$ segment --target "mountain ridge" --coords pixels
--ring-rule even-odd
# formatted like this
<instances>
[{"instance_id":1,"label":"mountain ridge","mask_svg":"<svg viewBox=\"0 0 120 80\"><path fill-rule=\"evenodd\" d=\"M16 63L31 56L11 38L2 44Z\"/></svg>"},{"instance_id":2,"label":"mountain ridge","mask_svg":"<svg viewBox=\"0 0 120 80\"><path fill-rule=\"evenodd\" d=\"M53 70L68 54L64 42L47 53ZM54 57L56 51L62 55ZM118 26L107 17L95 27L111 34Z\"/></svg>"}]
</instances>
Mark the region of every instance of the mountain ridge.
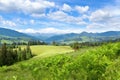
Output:
<instances>
[{"instance_id":1,"label":"mountain ridge","mask_svg":"<svg viewBox=\"0 0 120 80\"><path fill-rule=\"evenodd\" d=\"M56 35L46 39L45 41L50 42L54 41L58 42L71 41L78 41L85 42L98 41L102 41L113 40L119 38L120 38L120 31L105 31L107 32L95 33L82 32L80 33L71 33L59 35Z\"/></svg>"},{"instance_id":2,"label":"mountain ridge","mask_svg":"<svg viewBox=\"0 0 120 80\"><path fill-rule=\"evenodd\" d=\"M8 43L19 42L28 42L29 40L33 40L38 39L34 37L26 34L24 33L19 32L11 29L4 28L0 28L0 43L6 43L10 44Z\"/></svg>"}]
</instances>

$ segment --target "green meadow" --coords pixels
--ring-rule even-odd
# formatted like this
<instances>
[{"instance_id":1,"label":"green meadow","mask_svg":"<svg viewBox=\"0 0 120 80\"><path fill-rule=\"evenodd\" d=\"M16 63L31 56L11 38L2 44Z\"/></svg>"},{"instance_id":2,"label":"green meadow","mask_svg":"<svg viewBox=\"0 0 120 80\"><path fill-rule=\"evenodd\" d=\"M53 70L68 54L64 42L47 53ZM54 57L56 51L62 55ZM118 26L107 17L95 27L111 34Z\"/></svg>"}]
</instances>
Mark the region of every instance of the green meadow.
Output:
<instances>
[{"instance_id":1,"label":"green meadow","mask_svg":"<svg viewBox=\"0 0 120 80\"><path fill-rule=\"evenodd\" d=\"M37 56L35 57L46 57L55 55L60 54L68 53L69 52L73 52L74 50L69 46L49 46L43 45L40 45L36 46L31 46L32 53L35 55Z\"/></svg>"},{"instance_id":2,"label":"green meadow","mask_svg":"<svg viewBox=\"0 0 120 80\"><path fill-rule=\"evenodd\" d=\"M32 58L24 61L18 62L10 66L4 66L0 67L0 80L119 80L120 78L120 44L119 42L117 43L112 43L105 45L104 45L97 47L90 47L82 48L77 51L74 51L71 47L67 46L31 46L32 53L35 55L37 55ZM24 48L24 46L21 47Z\"/></svg>"}]
</instances>

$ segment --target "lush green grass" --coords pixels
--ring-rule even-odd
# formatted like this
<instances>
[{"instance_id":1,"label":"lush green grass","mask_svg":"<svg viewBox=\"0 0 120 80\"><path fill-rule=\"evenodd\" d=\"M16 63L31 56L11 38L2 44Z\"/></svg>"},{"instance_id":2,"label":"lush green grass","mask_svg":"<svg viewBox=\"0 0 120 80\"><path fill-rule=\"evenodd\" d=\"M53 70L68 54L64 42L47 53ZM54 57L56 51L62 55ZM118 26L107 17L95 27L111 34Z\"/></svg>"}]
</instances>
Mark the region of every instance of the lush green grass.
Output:
<instances>
[{"instance_id":1,"label":"lush green grass","mask_svg":"<svg viewBox=\"0 0 120 80\"><path fill-rule=\"evenodd\" d=\"M49 46L43 45L36 45L38 46L34 45L36 46L31 46L32 53L35 55L37 56L35 56L29 60L23 61L16 63L15 64L10 66L6 66L0 67L0 79L5 80L15 80L16 77L17 79L18 80L34 80L34 78L31 72L32 71L27 70L23 70L23 69L26 65L31 64L33 65L33 63L38 62L39 62L39 60L43 59L43 57L55 56L56 55L63 54L75 51L70 47L68 46L51 46L47 45ZM21 49L25 48L25 46L20 46L23 48Z\"/></svg>"},{"instance_id":2,"label":"lush green grass","mask_svg":"<svg viewBox=\"0 0 120 80\"><path fill-rule=\"evenodd\" d=\"M71 47L67 46L48 46L44 45L46 46L31 46L32 52L35 56L36 54L38 58L38 56L41 57L52 56L57 54L61 54L73 51L73 49Z\"/></svg>"},{"instance_id":3,"label":"lush green grass","mask_svg":"<svg viewBox=\"0 0 120 80\"><path fill-rule=\"evenodd\" d=\"M46 45L48 46L44 45L37 45L33 46L30 46L31 50L34 56L35 55L36 55L35 58L38 57L47 57L59 54L62 54L71 52L75 51L69 46L54 46ZM20 46L23 48L21 49L25 48L25 46Z\"/></svg>"},{"instance_id":4,"label":"lush green grass","mask_svg":"<svg viewBox=\"0 0 120 80\"><path fill-rule=\"evenodd\" d=\"M34 54L38 55L30 60L19 62L13 65L8 67L4 66L0 68L0 79L3 80L119 80L120 78L120 43L114 43L112 44L104 45L100 47L96 47L86 48L80 49L79 51L68 53L69 51L73 51L72 50L70 47L66 46L31 46L31 48ZM43 56L50 56L48 57L44 57L43 59ZM39 53L35 53L38 52L35 50L38 50ZM61 52L65 54L60 54L59 53L60 53ZM59 55L54 55L58 53ZM40 50L42 51L39 52L39 49ZM41 47L42 49L39 48ZM47 52L46 50L47 48ZM52 49L54 50L51 50Z\"/></svg>"}]
</instances>

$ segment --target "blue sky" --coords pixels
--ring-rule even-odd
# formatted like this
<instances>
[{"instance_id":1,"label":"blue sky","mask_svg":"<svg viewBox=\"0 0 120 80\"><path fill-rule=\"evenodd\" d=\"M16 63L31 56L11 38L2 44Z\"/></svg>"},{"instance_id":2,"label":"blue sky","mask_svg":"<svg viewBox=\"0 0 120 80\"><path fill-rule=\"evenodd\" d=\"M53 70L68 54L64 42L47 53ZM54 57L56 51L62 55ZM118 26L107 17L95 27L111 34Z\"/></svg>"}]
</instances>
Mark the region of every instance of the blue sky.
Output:
<instances>
[{"instance_id":1,"label":"blue sky","mask_svg":"<svg viewBox=\"0 0 120 80\"><path fill-rule=\"evenodd\" d=\"M119 31L120 29L120 0L16 0L0 0L0 27L8 28L11 29L26 33L55 33L59 34L68 33L79 33L84 31L89 32L95 32L114 31Z\"/></svg>"}]
</instances>

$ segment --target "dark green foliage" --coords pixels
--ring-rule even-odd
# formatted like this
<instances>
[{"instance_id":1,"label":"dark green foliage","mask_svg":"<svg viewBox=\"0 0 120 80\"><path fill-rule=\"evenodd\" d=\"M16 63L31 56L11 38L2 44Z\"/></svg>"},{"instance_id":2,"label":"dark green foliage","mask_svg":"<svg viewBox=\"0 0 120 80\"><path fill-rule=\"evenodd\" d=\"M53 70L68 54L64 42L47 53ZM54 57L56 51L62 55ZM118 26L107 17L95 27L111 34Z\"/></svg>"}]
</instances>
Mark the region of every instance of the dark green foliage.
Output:
<instances>
[{"instance_id":1,"label":"dark green foliage","mask_svg":"<svg viewBox=\"0 0 120 80\"><path fill-rule=\"evenodd\" d=\"M120 78L120 56L116 54L118 54L120 49L120 43L109 43L111 44L104 45L84 53L74 57L74 56L63 55L59 55L47 58L39 59L35 59L35 61L31 61L29 64L28 62L18 65L20 66L22 70L26 70L31 71L32 75L33 76L35 80L119 80Z\"/></svg>"},{"instance_id":2,"label":"dark green foliage","mask_svg":"<svg viewBox=\"0 0 120 80\"><path fill-rule=\"evenodd\" d=\"M5 57L6 62L5 65L10 65L14 62L13 55L13 51L9 49L7 50L6 59Z\"/></svg>"},{"instance_id":3,"label":"dark green foliage","mask_svg":"<svg viewBox=\"0 0 120 80\"><path fill-rule=\"evenodd\" d=\"M27 59L26 54L26 50L24 49L21 54L21 60L26 60Z\"/></svg>"},{"instance_id":4,"label":"dark green foliage","mask_svg":"<svg viewBox=\"0 0 120 80\"><path fill-rule=\"evenodd\" d=\"M6 46L6 44L3 44L0 52L0 66L5 65L9 65L13 64L15 60L13 56L14 53L12 49L9 48L9 50Z\"/></svg>"},{"instance_id":5,"label":"dark green foliage","mask_svg":"<svg viewBox=\"0 0 120 80\"><path fill-rule=\"evenodd\" d=\"M18 59L16 60L21 61L22 53L21 47L18 48L17 57Z\"/></svg>"},{"instance_id":6,"label":"dark green foliage","mask_svg":"<svg viewBox=\"0 0 120 80\"><path fill-rule=\"evenodd\" d=\"M75 51L79 49L80 47L79 48L79 44L80 43L76 42L71 45L71 46Z\"/></svg>"},{"instance_id":7,"label":"dark green foliage","mask_svg":"<svg viewBox=\"0 0 120 80\"><path fill-rule=\"evenodd\" d=\"M36 40L32 40L27 43L30 45L46 45L48 44L42 41Z\"/></svg>"},{"instance_id":8,"label":"dark green foliage","mask_svg":"<svg viewBox=\"0 0 120 80\"><path fill-rule=\"evenodd\" d=\"M64 54L49 57L41 58L38 57L27 61L24 61L13 66L9 67L8 68L3 66L3 67L0 68L0 72L4 71L6 74L15 73L13 72L17 73L10 76L11 80L12 80L14 75L18 78L16 79L25 80L119 80L120 78L120 58L119 54L120 48L120 43L110 43L97 47L92 47L92 49L81 54L81 49L73 53ZM21 53L25 53L21 51L23 51L27 52L27 50L21 50L20 48ZM24 73L24 76L21 77L22 73L21 75L20 72ZM76 55L78 56L73 56L75 53L80 53ZM12 70L16 70L14 68L18 69L15 71ZM28 45L28 49L29 51L29 47ZM73 54L73 55L69 55L69 54ZM84 48L87 49L89 48ZM83 47L82 49L84 49ZM2 78L2 76L0 77ZM5 70L2 70L3 69ZM28 76L29 75L31 76ZM3 79L4 80L5 78Z\"/></svg>"},{"instance_id":9,"label":"dark green foliage","mask_svg":"<svg viewBox=\"0 0 120 80\"><path fill-rule=\"evenodd\" d=\"M1 51L1 57L2 65L5 65L7 62L6 58L7 56L7 48L5 42L2 46Z\"/></svg>"},{"instance_id":10,"label":"dark green foliage","mask_svg":"<svg viewBox=\"0 0 120 80\"><path fill-rule=\"evenodd\" d=\"M58 43L54 41L51 43L51 44L55 46L58 46Z\"/></svg>"},{"instance_id":11,"label":"dark green foliage","mask_svg":"<svg viewBox=\"0 0 120 80\"><path fill-rule=\"evenodd\" d=\"M32 53L29 45L29 43L26 48L26 59L28 59L32 57Z\"/></svg>"},{"instance_id":12,"label":"dark green foliage","mask_svg":"<svg viewBox=\"0 0 120 80\"><path fill-rule=\"evenodd\" d=\"M2 48L0 48L0 66L5 65L10 65L18 61L25 60L26 60L32 57L32 53L30 48L29 45L25 48L27 49L21 50L20 46L18 50L18 51L14 49L14 51L12 47L11 49L10 45L8 48L6 44L4 44L3 43Z\"/></svg>"}]
</instances>

